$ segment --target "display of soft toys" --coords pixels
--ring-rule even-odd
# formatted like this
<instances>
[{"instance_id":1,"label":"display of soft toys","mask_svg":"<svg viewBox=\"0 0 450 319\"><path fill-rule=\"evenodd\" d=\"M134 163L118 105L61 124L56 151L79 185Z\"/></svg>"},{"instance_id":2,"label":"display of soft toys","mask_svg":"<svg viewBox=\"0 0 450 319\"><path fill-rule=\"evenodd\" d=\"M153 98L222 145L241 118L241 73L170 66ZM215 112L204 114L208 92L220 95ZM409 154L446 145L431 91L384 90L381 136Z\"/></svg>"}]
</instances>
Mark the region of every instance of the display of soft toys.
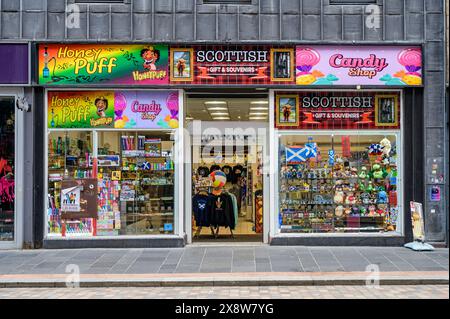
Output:
<instances>
[{"instance_id":1,"label":"display of soft toys","mask_svg":"<svg viewBox=\"0 0 450 319\"><path fill-rule=\"evenodd\" d=\"M351 214L351 210L352 211L350 207L346 207L344 210L344 215L346 215L347 216Z\"/></svg>"},{"instance_id":2,"label":"display of soft toys","mask_svg":"<svg viewBox=\"0 0 450 319\"><path fill-rule=\"evenodd\" d=\"M355 204L356 202L356 197L355 197L353 192L350 192L346 198L345 201L346 204L351 205Z\"/></svg>"},{"instance_id":3,"label":"display of soft toys","mask_svg":"<svg viewBox=\"0 0 450 319\"><path fill-rule=\"evenodd\" d=\"M386 156L387 157L389 157L391 151L392 145L391 147L391 143L387 138L383 138L380 142L380 144L382 147L382 154Z\"/></svg>"},{"instance_id":4,"label":"display of soft toys","mask_svg":"<svg viewBox=\"0 0 450 319\"><path fill-rule=\"evenodd\" d=\"M363 166L361 169L360 173L358 175L359 178L362 179L366 179L368 177L367 172L367 167Z\"/></svg>"},{"instance_id":5,"label":"display of soft toys","mask_svg":"<svg viewBox=\"0 0 450 319\"><path fill-rule=\"evenodd\" d=\"M365 206L361 206L359 209L361 217L362 216L366 216L367 214L367 210Z\"/></svg>"},{"instance_id":6,"label":"display of soft toys","mask_svg":"<svg viewBox=\"0 0 450 319\"><path fill-rule=\"evenodd\" d=\"M372 182L373 181L369 181L367 186L366 189L367 192L372 192L374 189Z\"/></svg>"},{"instance_id":7,"label":"display of soft toys","mask_svg":"<svg viewBox=\"0 0 450 319\"><path fill-rule=\"evenodd\" d=\"M377 197L377 203L380 204L384 204L388 202L388 196L384 188L385 187L379 187L379 191Z\"/></svg>"},{"instance_id":8,"label":"display of soft toys","mask_svg":"<svg viewBox=\"0 0 450 319\"><path fill-rule=\"evenodd\" d=\"M340 189L336 189L336 191L333 199L336 204L340 204L344 203L344 192Z\"/></svg>"},{"instance_id":9,"label":"display of soft toys","mask_svg":"<svg viewBox=\"0 0 450 319\"><path fill-rule=\"evenodd\" d=\"M383 172L380 164L376 163L375 163L372 168L372 174L373 178L378 179L382 179L383 177Z\"/></svg>"},{"instance_id":10,"label":"display of soft toys","mask_svg":"<svg viewBox=\"0 0 450 319\"><path fill-rule=\"evenodd\" d=\"M351 170L351 177L356 178L354 177L358 177L358 171L356 167L352 167Z\"/></svg>"},{"instance_id":11,"label":"display of soft toys","mask_svg":"<svg viewBox=\"0 0 450 319\"><path fill-rule=\"evenodd\" d=\"M362 193L360 196L361 199L364 205L365 203L366 205L370 203L370 194L366 193Z\"/></svg>"},{"instance_id":12,"label":"display of soft toys","mask_svg":"<svg viewBox=\"0 0 450 319\"><path fill-rule=\"evenodd\" d=\"M351 214L355 216L359 216L360 215L360 211L359 207L355 206L354 205L351 209Z\"/></svg>"},{"instance_id":13,"label":"display of soft toys","mask_svg":"<svg viewBox=\"0 0 450 319\"><path fill-rule=\"evenodd\" d=\"M372 155L381 155L383 152L383 147L379 144L371 144L368 148L369 154Z\"/></svg>"},{"instance_id":14,"label":"display of soft toys","mask_svg":"<svg viewBox=\"0 0 450 319\"><path fill-rule=\"evenodd\" d=\"M368 215L371 216L371 217L376 215L376 207L374 205L370 205L369 208L369 210Z\"/></svg>"},{"instance_id":15,"label":"display of soft toys","mask_svg":"<svg viewBox=\"0 0 450 319\"><path fill-rule=\"evenodd\" d=\"M338 217L342 217L344 212L344 207L341 205L340 205L336 207L335 210L335 215Z\"/></svg>"}]
</instances>

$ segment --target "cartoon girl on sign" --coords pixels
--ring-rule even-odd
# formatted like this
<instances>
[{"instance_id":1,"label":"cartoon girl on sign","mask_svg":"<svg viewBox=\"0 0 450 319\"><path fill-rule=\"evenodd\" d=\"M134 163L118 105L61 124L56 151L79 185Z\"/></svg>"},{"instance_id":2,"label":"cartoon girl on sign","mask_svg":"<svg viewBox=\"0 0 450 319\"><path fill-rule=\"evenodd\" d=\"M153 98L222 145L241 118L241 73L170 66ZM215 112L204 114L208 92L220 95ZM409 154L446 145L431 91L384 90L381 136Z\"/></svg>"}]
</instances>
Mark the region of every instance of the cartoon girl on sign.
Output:
<instances>
[{"instance_id":1,"label":"cartoon girl on sign","mask_svg":"<svg viewBox=\"0 0 450 319\"><path fill-rule=\"evenodd\" d=\"M143 67L148 70L154 71L156 70L156 66L155 64L159 61L160 55L160 51L151 47L149 48L144 48L141 52L141 56L144 61Z\"/></svg>"},{"instance_id":2,"label":"cartoon girl on sign","mask_svg":"<svg viewBox=\"0 0 450 319\"><path fill-rule=\"evenodd\" d=\"M108 108L108 101L107 99L103 97L98 97L100 98L96 98L94 103L96 108L97 108L97 115L102 118L106 117L106 112L105 112Z\"/></svg>"}]
</instances>

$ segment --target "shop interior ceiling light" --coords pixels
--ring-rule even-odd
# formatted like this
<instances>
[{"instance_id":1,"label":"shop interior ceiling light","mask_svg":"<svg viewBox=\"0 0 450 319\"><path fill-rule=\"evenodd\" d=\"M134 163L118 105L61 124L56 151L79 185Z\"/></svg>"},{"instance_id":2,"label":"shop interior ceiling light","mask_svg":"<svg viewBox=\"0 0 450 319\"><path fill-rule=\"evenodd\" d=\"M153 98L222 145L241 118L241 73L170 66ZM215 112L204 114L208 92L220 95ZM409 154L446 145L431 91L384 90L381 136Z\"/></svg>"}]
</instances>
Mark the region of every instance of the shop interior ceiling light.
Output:
<instances>
[{"instance_id":1,"label":"shop interior ceiling light","mask_svg":"<svg viewBox=\"0 0 450 319\"><path fill-rule=\"evenodd\" d=\"M249 117L250 120L265 120L268 118L266 117Z\"/></svg>"},{"instance_id":2,"label":"shop interior ceiling light","mask_svg":"<svg viewBox=\"0 0 450 319\"><path fill-rule=\"evenodd\" d=\"M268 101L263 100L261 101L251 101L250 104L253 105L265 105L269 104Z\"/></svg>"},{"instance_id":3,"label":"shop interior ceiling light","mask_svg":"<svg viewBox=\"0 0 450 319\"><path fill-rule=\"evenodd\" d=\"M266 116L269 114L266 112L251 112L250 111L249 116Z\"/></svg>"},{"instance_id":4,"label":"shop interior ceiling light","mask_svg":"<svg viewBox=\"0 0 450 319\"><path fill-rule=\"evenodd\" d=\"M213 120L230 120L230 117L213 117Z\"/></svg>"},{"instance_id":5,"label":"shop interior ceiling light","mask_svg":"<svg viewBox=\"0 0 450 319\"><path fill-rule=\"evenodd\" d=\"M229 116L229 113L227 112L211 112L211 114L210 112L211 116Z\"/></svg>"},{"instance_id":6,"label":"shop interior ceiling light","mask_svg":"<svg viewBox=\"0 0 450 319\"><path fill-rule=\"evenodd\" d=\"M206 105L227 105L227 102L225 101L207 101L203 103Z\"/></svg>"},{"instance_id":7,"label":"shop interior ceiling light","mask_svg":"<svg viewBox=\"0 0 450 319\"><path fill-rule=\"evenodd\" d=\"M250 107L250 111L257 111L268 110L268 107Z\"/></svg>"},{"instance_id":8,"label":"shop interior ceiling light","mask_svg":"<svg viewBox=\"0 0 450 319\"><path fill-rule=\"evenodd\" d=\"M209 107L208 110L211 111L219 111L228 110L228 108L226 107Z\"/></svg>"}]
</instances>

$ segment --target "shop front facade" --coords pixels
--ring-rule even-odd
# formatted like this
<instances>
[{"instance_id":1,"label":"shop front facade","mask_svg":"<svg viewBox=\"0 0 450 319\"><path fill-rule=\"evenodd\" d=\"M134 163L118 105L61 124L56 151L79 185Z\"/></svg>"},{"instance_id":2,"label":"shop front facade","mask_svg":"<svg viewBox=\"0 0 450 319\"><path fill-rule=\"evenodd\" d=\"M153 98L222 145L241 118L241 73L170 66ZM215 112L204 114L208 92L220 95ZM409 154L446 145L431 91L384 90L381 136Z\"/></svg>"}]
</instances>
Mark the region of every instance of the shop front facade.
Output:
<instances>
[{"instance_id":1,"label":"shop front facade","mask_svg":"<svg viewBox=\"0 0 450 319\"><path fill-rule=\"evenodd\" d=\"M216 195L215 171L224 171L227 195L234 188L239 187L233 223L215 225L214 239L219 238L219 226L231 230L231 241L251 239L274 245L296 244L329 245L401 245L411 238L411 228L409 203L417 199L422 181L414 171L421 163L422 136L414 133L421 113L422 67L422 48L418 46L270 46L264 45L240 46L137 44L66 44L40 43L37 47L39 58L39 83L44 89L45 103L44 128L46 137L44 159L44 248L78 247L140 247L181 246L192 243L202 230L213 226L199 217L201 206L217 205L226 210ZM228 99L240 86L249 91L259 91L258 100L251 100L253 116L233 122ZM203 104L216 106L207 109L215 121L201 121L204 117L196 115L196 94L210 94ZM204 214L216 213L216 207ZM246 225L237 230L238 222Z\"/></svg>"},{"instance_id":2,"label":"shop front facade","mask_svg":"<svg viewBox=\"0 0 450 319\"><path fill-rule=\"evenodd\" d=\"M2 108L15 108L14 147L6 145L9 167L15 166L15 201L1 207L11 216L14 205L16 233L11 237L11 217L4 217L6 247L177 247L196 242L198 231L194 198L201 184L211 182L205 172L219 168L227 172L225 191L239 188L240 203L235 220L234 241L256 241L274 245L399 245L412 240L410 202L422 203L426 240L440 244L448 241L448 113L445 108L444 11L443 1L327 1L297 1L257 0L229 3L183 0L171 1L145 0L108 3L78 3L74 0L24 1L3 0L0 7L3 22L0 28L1 45L25 43L31 52L26 83L1 83ZM12 141L11 116L2 111L2 133ZM221 147L197 157L213 138ZM11 59L2 59L2 71L16 63ZM213 237L208 227L203 227L200 236ZM219 153L232 158L213 163ZM220 230L218 240L232 234L227 230ZM237 182L235 171L245 174ZM22 172L24 189L18 187ZM201 130L194 129L200 120Z\"/></svg>"},{"instance_id":3,"label":"shop front facade","mask_svg":"<svg viewBox=\"0 0 450 319\"><path fill-rule=\"evenodd\" d=\"M0 77L0 197L0 248L21 248L22 246L24 228L23 224L24 218L24 209L23 205L24 195L23 181L24 167L24 120L28 105L24 96L26 88L30 85L29 58L29 45L25 43L0 43L0 67L2 71Z\"/></svg>"}]
</instances>

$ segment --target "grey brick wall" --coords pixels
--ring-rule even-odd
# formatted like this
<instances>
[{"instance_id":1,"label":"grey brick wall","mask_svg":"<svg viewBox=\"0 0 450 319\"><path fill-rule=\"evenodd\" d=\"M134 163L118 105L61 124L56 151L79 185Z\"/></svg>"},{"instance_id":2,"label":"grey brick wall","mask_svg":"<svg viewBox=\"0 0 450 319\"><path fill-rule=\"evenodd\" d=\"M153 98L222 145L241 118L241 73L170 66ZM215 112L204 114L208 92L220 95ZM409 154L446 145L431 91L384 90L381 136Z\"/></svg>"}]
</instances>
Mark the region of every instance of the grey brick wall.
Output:
<instances>
[{"instance_id":1,"label":"grey brick wall","mask_svg":"<svg viewBox=\"0 0 450 319\"><path fill-rule=\"evenodd\" d=\"M425 86L424 103L426 108L424 122L426 151L424 160L446 157L447 116L443 116L445 112L445 81L444 0L377 0L381 23L379 28L372 28L366 22L370 13L364 5L330 5L329 0L253 0L251 5L204 5L202 0L125 0L123 4L99 5L80 5L80 28L70 29L65 28L66 17L65 8L75 0L0 0L0 41L16 40L37 41L86 41L123 42L142 41L165 42L241 42L248 41L263 42L312 43L406 43L423 44L425 66L424 70ZM429 239L435 241L445 241L448 206L443 201L437 205L430 202L425 202L426 228ZM443 198L447 199L447 188L443 187ZM431 213L433 207L437 213Z\"/></svg>"}]
</instances>

